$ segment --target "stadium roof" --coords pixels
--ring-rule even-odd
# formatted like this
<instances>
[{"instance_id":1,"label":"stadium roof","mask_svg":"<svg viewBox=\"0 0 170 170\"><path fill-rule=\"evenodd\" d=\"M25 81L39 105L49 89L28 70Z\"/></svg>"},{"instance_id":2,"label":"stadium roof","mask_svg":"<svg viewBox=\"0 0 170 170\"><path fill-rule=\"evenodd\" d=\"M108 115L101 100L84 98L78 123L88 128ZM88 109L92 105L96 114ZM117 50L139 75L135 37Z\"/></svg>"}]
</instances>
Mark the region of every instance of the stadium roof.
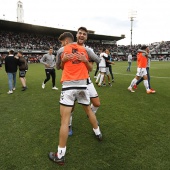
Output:
<instances>
[{"instance_id":1,"label":"stadium roof","mask_svg":"<svg viewBox=\"0 0 170 170\"><path fill-rule=\"evenodd\" d=\"M57 37L62 33L68 31L66 32L70 32L75 36L77 31L62 29L49 27L43 26L34 25L30 24L17 22L4 20L0 20L0 30L4 30L20 32L28 32L40 34L52 35ZM103 41L101 40L110 41L117 41L125 38L125 36L123 35L119 37L117 36L111 36L105 35L93 34L89 33L88 36L88 40L98 40Z\"/></svg>"}]
</instances>

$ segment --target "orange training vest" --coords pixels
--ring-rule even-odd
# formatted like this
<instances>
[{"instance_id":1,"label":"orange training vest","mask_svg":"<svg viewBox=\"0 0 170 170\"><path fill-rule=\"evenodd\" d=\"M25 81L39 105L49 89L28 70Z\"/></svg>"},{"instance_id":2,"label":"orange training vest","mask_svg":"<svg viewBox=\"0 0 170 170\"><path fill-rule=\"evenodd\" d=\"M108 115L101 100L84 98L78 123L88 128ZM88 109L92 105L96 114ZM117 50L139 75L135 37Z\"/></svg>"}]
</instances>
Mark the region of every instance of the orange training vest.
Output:
<instances>
[{"instance_id":1,"label":"orange training vest","mask_svg":"<svg viewBox=\"0 0 170 170\"><path fill-rule=\"evenodd\" d=\"M142 54L144 53L140 52L137 54L137 66L140 68L146 68L147 66L147 57Z\"/></svg>"},{"instance_id":2,"label":"orange training vest","mask_svg":"<svg viewBox=\"0 0 170 170\"><path fill-rule=\"evenodd\" d=\"M89 77L87 68L85 64L85 63L82 62L78 60L77 59L76 55L72 60L70 60L65 63L64 64L63 72L62 73L61 82L65 81L80 80L87 79ZM88 55L84 47L77 44L69 44L64 47L63 55L60 57L62 58L64 54L65 53L69 54L74 53L77 51L78 52L84 53L87 59L88 59Z\"/></svg>"}]
</instances>

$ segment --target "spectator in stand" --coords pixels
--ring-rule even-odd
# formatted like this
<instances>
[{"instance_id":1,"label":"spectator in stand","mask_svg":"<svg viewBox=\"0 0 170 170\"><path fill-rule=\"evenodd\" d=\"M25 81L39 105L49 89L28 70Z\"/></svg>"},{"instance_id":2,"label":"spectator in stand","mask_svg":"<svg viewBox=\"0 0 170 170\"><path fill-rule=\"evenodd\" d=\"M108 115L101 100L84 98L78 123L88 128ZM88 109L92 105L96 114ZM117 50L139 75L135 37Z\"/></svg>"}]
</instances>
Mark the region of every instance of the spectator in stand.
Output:
<instances>
[{"instance_id":1,"label":"spectator in stand","mask_svg":"<svg viewBox=\"0 0 170 170\"><path fill-rule=\"evenodd\" d=\"M13 48L18 51L19 50L23 50L48 50L49 46L52 46L54 50L58 50L60 47L60 43L56 40L56 36L48 35L43 35L31 33L17 32L8 31L0 30L0 49L9 49ZM111 56L112 55L113 55L119 51L119 52L123 53L125 57L127 53L131 52L131 54L135 56L137 54L137 50L141 48L141 44L133 45L132 47L129 45L126 46L124 45L108 44L102 44L98 42L91 41L85 44L94 49L94 53L98 53L99 49L103 48L110 49ZM169 57L168 52L170 49L170 41L162 41L161 46L155 51L156 55L157 55L162 52L166 52L168 57ZM152 49L158 44L160 44L160 42L156 42L158 43L153 43L148 46L151 50ZM121 56L116 56L117 60L121 60ZM31 60L31 62L35 62L35 60Z\"/></svg>"},{"instance_id":2,"label":"spectator in stand","mask_svg":"<svg viewBox=\"0 0 170 170\"><path fill-rule=\"evenodd\" d=\"M5 70L8 76L8 80L9 90L7 93L8 94L12 94L13 92L16 88L16 75L17 71L18 61L14 56L14 50L11 49L9 52L9 54L10 55L6 56L5 61Z\"/></svg>"}]
</instances>

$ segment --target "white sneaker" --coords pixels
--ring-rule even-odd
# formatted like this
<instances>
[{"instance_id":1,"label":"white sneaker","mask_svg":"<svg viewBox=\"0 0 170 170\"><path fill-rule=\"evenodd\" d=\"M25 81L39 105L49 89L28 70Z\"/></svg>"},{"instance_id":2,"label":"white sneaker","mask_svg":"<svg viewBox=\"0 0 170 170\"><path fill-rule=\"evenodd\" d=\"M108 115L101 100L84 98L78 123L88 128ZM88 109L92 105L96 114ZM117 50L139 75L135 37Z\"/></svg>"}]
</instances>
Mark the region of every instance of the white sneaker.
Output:
<instances>
[{"instance_id":1,"label":"white sneaker","mask_svg":"<svg viewBox=\"0 0 170 170\"><path fill-rule=\"evenodd\" d=\"M43 82L42 84L42 89L46 88L45 87L45 84Z\"/></svg>"},{"instance_id":2,"label":"white sneaker","mask_svg":"<svg viewBox=\"0 0 170 170\"><path fill-rule=\"evenodd\" d=\"M6 93L8 94L12 94L13 92L14 91L10 90Z\"/></svg>"},{"instance_id":3,"label":"white sneaker","mask_svg":"<svg viewBox=\"0 0 170 170\"><path fill-rule=\"evenodd\" d=\"M136 92L130 87L128 87L128 90L133 93L134 92Z\"/></svg>"},{"instance_id":4,"label":"white sneaker","mask_svg":"<svg viewBox=\"0 0 170 170\"><path fill-rule=\"evenodd\" d=\"M54 87L51 88L54 90L58 90L58 88L54 86Z\"/></svg>"},{"instance_id":5,"label":"white sneaker","mask_svg":"<svg viewBox=\"0 0 170 170\"><path fill-rule=\"evenodd\" d=\"M12 91L16 90L15 86L12 90L14 90Z\"/></svg>"}]
</instances>

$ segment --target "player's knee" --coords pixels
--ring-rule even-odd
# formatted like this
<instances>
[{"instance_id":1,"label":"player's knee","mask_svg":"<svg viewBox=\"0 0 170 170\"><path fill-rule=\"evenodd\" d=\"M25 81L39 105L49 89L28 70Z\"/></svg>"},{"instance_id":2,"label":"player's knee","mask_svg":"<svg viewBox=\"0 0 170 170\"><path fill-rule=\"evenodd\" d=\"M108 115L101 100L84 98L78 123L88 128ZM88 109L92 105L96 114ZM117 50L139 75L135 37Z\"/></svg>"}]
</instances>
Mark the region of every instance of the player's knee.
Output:
<instances>
[{"instance_id":1,"label":"player's knee","mask_svg":"<svg viewBox=\"0 0 170 170\"><path fill-rule=\"evenodd\" d=\"M100 101L97 101L93 103L94 108L95 107L99 107L100 105Z\"/></svg>"}]
</instances>

